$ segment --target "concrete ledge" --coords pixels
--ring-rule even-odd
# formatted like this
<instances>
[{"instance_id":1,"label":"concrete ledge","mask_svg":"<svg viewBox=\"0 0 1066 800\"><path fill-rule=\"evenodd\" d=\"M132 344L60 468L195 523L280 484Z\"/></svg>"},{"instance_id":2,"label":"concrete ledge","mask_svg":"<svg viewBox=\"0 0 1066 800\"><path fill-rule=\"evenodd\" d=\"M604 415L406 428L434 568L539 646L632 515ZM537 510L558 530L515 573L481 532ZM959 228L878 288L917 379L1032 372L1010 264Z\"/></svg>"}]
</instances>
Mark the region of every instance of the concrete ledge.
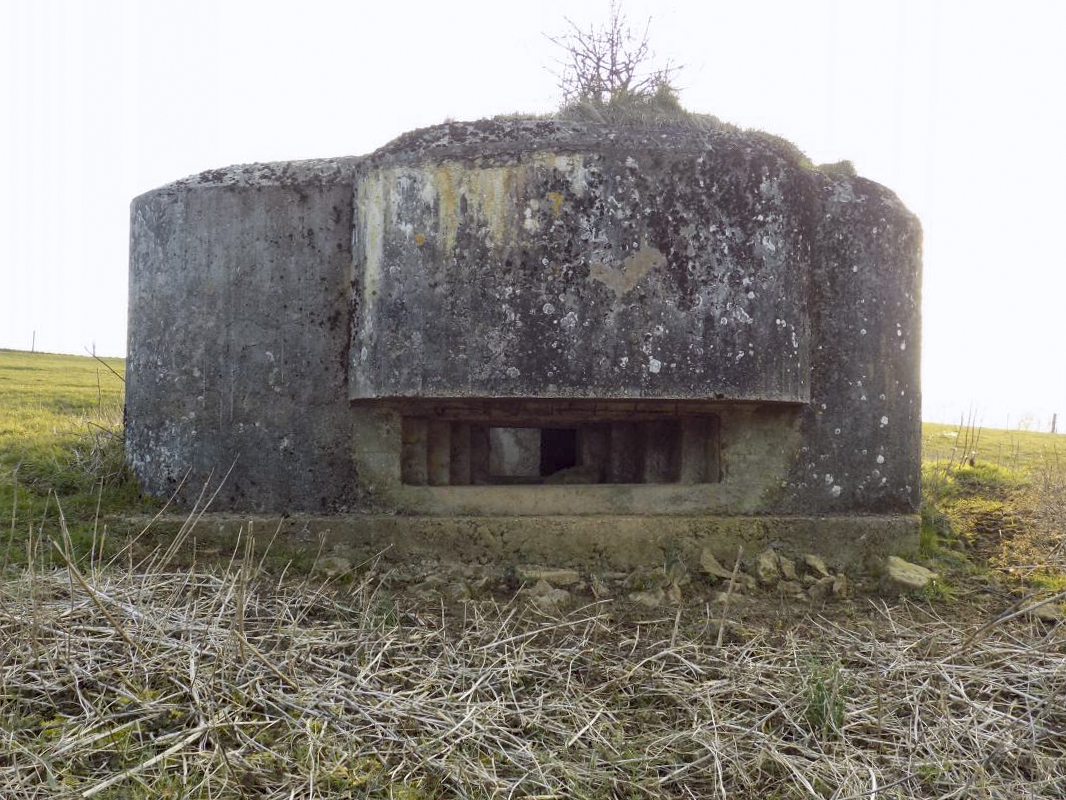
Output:
<instances>
[{"instance_id":1,"label":"concrete ledge","mask_svg":"<svg viewBox=\"0 0 1066 800\"><path fill-rule=\"evenodd\" d=\"M265 544L278 530L275 547L289 554L298 551L314 555L322 542L322 551L362 560L380 553L385 560L398 562L426 558L473 563L535 563L584 567L591 570L628 569L679 558L694 568L703 549L710 548L722 563L733 563L739 546L743 546L745 562L770 545L784 554L817 553L834 569L851 572L867 569L890 554L916 550L921 519L916 515L872 516L729 516L661 517L635 516L448 517L355 515L331 516L302 515L283 517L207 514L197 522L191 535L200 547L230 547L251 522L257 541ZM163 516L152 525L147 536L170 541L187 520L182 516ZM149 520L128 518L129 529L143 527Z\"/></svg>"}]
</instances>

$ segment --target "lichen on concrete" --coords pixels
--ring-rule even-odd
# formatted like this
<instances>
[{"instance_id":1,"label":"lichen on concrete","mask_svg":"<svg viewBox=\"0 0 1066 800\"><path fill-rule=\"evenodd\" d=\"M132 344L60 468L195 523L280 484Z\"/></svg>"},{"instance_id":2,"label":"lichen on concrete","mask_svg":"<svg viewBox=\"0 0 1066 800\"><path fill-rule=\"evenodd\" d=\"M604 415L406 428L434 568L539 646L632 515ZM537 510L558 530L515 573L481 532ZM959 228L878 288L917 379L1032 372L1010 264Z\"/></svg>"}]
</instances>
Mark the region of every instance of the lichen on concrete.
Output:
<instances>
[{"instance_id":1,"label":"lichen on concrete","mask_svg":"<svg viewBox=\"0 0 1066 800\"><path fill-rule=\"evenodd\" d=\"M136 198L131 211L130 330L127 399L127 457L146 490L191 506L205 484L228 474L215 509L402 514L421 519L553 518L574 531L606 515L768 520L835 519L831 535L862 537L876 530L909 530L919 499L920 226L892 193L842 165L814 169L796 148L774 137L721 124L684 128L605 125L571 120L499 119L437 126L406 134L366 157L234 167L190 177ZM447 462L419 486L405 479L404 420L447 421L457 407L466 423L505 427L502 402L527 404L520 426L549 425L533 412L558 402L590 424L629 413L715 420L716 476L690 483L598 483L603 472L574 463L562 479L525 486L449 485ZM801 540L815 530L806 522L791 527ZM470 477L469 454L459 453L460 473Z\"/></svg>"}]
</instances>

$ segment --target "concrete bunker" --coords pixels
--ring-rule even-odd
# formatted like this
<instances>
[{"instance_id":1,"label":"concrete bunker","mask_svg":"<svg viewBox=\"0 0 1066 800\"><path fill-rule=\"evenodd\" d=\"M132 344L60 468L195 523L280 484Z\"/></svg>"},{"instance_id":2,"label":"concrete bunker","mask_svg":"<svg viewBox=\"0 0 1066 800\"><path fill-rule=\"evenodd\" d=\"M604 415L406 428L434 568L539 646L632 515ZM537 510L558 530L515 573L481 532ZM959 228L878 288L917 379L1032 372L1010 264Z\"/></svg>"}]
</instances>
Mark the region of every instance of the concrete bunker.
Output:
<instances>
[{"instance_id":1,"label":"concrete bunker","mask_svg":"<svg viewBox=\"0 0 1066 800\"><path fill-rule=\"evenodd\" d=\"M534 120L448 124L407 134L367 157L236 167L201 174L140 196L132 206L127 457L146 491L178 497L190 505L206 477L230 472L215 510L344 515L353 536L370 535L381 516L404 515L412 525L461 533L472 519L505 537L527 523L552 519L552 534L579 538L608 519L656 517L647 540L710 537L738 526L767 537L817 536L818 520L847 521L856 549L889 547L916 534L920 447L918 370L920 227L892 194L872 181L814 170L789 144L763 134L721 129L636 128Z\"/></svg>"}]
</instances>

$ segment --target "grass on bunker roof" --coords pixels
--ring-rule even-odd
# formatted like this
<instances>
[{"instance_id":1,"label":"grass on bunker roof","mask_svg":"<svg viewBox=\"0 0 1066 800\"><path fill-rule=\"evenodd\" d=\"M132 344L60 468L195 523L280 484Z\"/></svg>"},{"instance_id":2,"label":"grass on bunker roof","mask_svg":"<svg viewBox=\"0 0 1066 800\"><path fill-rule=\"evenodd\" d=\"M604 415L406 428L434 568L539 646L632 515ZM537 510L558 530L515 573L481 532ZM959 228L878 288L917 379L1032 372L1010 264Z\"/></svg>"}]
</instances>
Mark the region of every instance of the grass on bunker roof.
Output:
<instances>
[{"instance_id":1,"label":"grass on bunker roof","mask_svg":"<svg viewBox=\"0 0 1066 800\"><path fill-rule=\"evenodd\" d=\"M717 645L722 606L697 576L679 605L643 610L620 598L584 597L563 611L541 609L508 591L486 591L463 603L428 601L412 593L384 563L368 564L336 581L271 566L264 542L238 541L232 556L192 565L148 553L142 565L127 557L110 560L124 546L112 515L149 506L126 476L113 435L119 433L122 382L90 359L0 352L0 510L14 511L10 553L0 584L0 794L12 798L572 797L961 798L1063 797L1066 788L1066 632L1015 612L1056 590L1063 571L1064 486L1060 437L984 432L975 449L956 428L925 426L927 499L921 558L941 573L940 590L902 599L858 594L830 605L799 607L767 593L743 597L731 605L729 635ZM1016 444L1016 454L999 460L985 453L1001 437ZM56 514L57 500L65 515L67 538Z\"/></svg>"}]
</instances>

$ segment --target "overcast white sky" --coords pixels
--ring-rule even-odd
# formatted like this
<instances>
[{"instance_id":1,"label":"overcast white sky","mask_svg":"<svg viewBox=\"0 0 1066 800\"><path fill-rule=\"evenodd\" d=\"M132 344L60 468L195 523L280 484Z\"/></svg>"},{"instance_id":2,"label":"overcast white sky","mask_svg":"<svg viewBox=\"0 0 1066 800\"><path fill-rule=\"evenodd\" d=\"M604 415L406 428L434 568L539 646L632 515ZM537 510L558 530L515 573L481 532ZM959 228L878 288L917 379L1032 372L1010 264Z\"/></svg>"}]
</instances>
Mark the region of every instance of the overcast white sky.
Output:
<instances>
[{"instance_id":1,"label":"overcast white sky","mask_svg":"<svg viewBox=\"0 0 1066 800\"><path fill-rule=\"evenodd\" d=\"M607 0L397 2L130 0L0 0L0 347L28 349L35 330L38 350L121 355L125 353L128 207L134 195L195 172L234 163L367 153L410 128L513 111L544 112L556 105L554 78L545 69L555 55L542 33L562 31L564 15L581 22L603 18ZM1053 410L1066 417L1066 267L1059 238L1066 224L1066 45L1066 4L1047 2L740 1L630 2L625 5L631 21L652 17L652 40L659 53L687 66L680 79L685 107L787 137L817 162L851 159L860 173L890 186L922 220L925 232L923 378L925 419L952 420L972 406L987 425L1015 425L1026 413L1045 426Z\"/></svg>"}]
</instances>

